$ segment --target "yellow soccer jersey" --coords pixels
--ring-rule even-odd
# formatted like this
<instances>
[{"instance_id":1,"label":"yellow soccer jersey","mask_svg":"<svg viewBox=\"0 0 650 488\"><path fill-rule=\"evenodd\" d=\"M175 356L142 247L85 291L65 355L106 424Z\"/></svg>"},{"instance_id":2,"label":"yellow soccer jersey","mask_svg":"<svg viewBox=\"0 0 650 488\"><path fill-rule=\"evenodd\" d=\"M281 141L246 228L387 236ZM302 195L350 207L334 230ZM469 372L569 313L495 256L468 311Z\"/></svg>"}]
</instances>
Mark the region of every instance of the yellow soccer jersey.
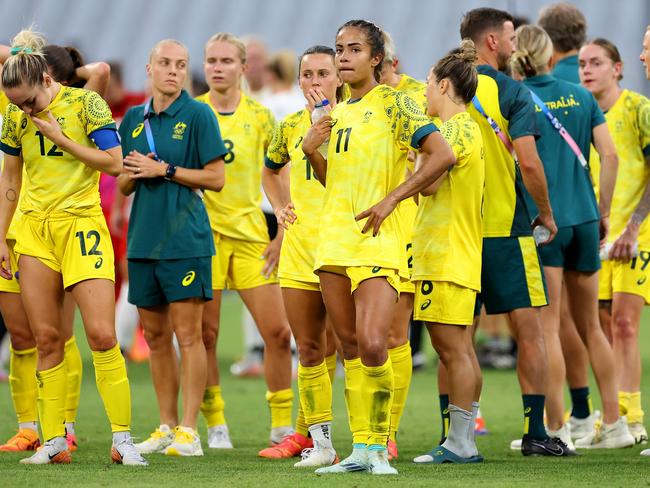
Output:
<instances>
[{"instance_id":1,"label":"yellow soccer jersey","mask_svg":"<svg viewBox=\"0 0 650 488\"><path fill-rule=\"evenodd\" d=\"M632 214L636 208L644 192L650 177L650 168L645 158L650 156L650 100L642 95L628 90L623 90L619 98L605 115L606 120L618 153L619 165L610 214L610 229L608 241L613 242L622 234ZM638 242L641 248L646 248L650 243L650 219L646 218L640 229Z\"/></svg>"},{"instance_id":2,"label":"yellow soccer jersey","mask_svg":"<svg viewBox=\"0 0 650 488\"><path fill-rule=\"evenodd\" d=\"M361 233L366 220L355 222L355 216L378 202L403 181L406 169L407 151L411 148L417 148L424 137L437 129L424 114L417 103L410 97L385 85L378 85L361 98L338 104L331 113L334 122L328 147L327 178L323 211L321 221L315 270L327 266L363 266L384 267L399 270L403 276L407 276L404 255L405 243L399 228L400 212L399 207L384 221L377 236L373 238L372 231Z\"/></svg>"},{"instance_id":3,"label":"yellow soccer jersey","mask_svg":"<svg viewBox=\"0 0 650 488\"><path fill-rule=\"evenodd\" d=\"M41 134L28 116L13 104L9 104L4 119L0 146L4 152L14 155L22 155L24 165L23 186L19 207L23 214L39 218L50 216L57 211L88 214L101 211L98 187L100 172L84 164L68 153L64 152ZM47 108L57 120L67 137L82 145L94 148L96 147L89 135L100 128L116 128L111 112L106 102L95 92L77 88L61 86L60 90Z\"/></svg>"},{"instance_id":4,"label":"yellow soccer jersey","mask_svg":"<svg viewBox=\"0 0 650 488\"><path fill-rule=\"evenodd\" d=\"M0 110L1 114L4 114L9 104L9 101L4 92L0 90Z\"/></svg>"},{"instance_id":5,"label":"yellow soccer jersey","mask_svg":"<svg viewBox=\"0 0 650 488\"><path fill-rule=\"evenodd\" d=\"M260 206L262 202L261 183L261 175L265 152L272 138L275 121L270 110L251 98L243 94L235 112L228 114L219 113L210 103L209 92L197 97L197 100L208 104L213 110L218 120L222 138L228 152L224 158L226 181L223 189L219 192L205 191L205 202L213 231L233 238L257 242L268 242L269 238L266 222Z\"/></svg>"},{"instance_id":6,"label":"yellow soccer jersey","mask_svg":"<svg viewBox=\"0 0 650 488\"><path fill-rule=\"evenodd\" d=\"M290 162L291 166L290 179L290 194L298 220L287 229L284 236L278 273L278 277L302 281L317 282L318 278L313 272L319 229L320 216L322 209L325 190L318 180L302 150L303 137L311 126L310 113L306 110L301 110L286 117L276 129L271 143L267 151L266 165L273 169L279 168Z\"/></svg>"},{"instance_id":7,"label":"yellow soccer jersey","mask_svg":"<svg viewBox=\"0 0 650 488\"><path fill-rule=\"evenodd\" d=\"M446 281L479 291L481 282L482 222L482 206L485 178L484 150L480 128L467 112L463 112L451 118L440 127L440 132L451 147L457 161L433 195L421 198L415 224L413 243L414 280Z\"/></svg>"}]
</instances>

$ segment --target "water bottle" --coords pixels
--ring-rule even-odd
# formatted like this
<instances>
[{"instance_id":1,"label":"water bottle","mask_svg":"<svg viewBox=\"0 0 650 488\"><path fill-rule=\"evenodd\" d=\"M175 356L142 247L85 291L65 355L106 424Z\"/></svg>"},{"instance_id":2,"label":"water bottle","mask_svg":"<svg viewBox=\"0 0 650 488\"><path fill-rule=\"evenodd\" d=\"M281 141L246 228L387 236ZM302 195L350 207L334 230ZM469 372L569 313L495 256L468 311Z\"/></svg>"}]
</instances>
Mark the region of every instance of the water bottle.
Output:
<instances>
[{"instance_id":1,"label":"water bottle","mask_svg":"<svg viewBox=\"0 0 650 488\"><path fill-rule=\"evenodd\" d=\"M551 234L550 229L543 225L538 225L533 228L533 235L535 243L538 247L542 243L546 242L550 237Z\"/></svg>"},{"instance_id":2,"label":"water bottle","mask_svg":"<svg viewBox=\"0 0 650 488\"><path fill-rule=\"evenodd\" d=\"M613 243L607 243L600 249L599 254L599 256L601 261L605 261L610 259L609 254L613 246ZM635 243L632 253L632 257L637 257L638 255L638 243Z\"/></svg>"},{"instance_id":3,"label":"water bottle","mask_svg":"<svg viewBox=\"0 0 650 488\"><path fill-rule=\"evenodd\" d=\"M316 123L323 117L329 114L329 103L328 99L324 99L321 103L317 103L314 108L311 114L311 119L312 125ZM325 159L327 158L327 151L329 140L329 136L318 149L318 150Z\"/></svg>"}]
</instances>

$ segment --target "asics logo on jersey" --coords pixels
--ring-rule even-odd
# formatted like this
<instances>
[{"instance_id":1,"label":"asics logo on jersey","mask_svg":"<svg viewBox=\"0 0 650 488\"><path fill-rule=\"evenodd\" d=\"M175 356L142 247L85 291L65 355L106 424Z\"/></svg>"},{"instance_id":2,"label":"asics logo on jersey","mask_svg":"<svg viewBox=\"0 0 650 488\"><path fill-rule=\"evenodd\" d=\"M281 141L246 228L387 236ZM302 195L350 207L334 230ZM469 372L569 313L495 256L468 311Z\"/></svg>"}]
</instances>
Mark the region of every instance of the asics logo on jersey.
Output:
<instances>
[{"instance_id":1,"label":"asics logo on jersey","mask_svg":"<svg viewBox=\"0 0 650 488\"><path fill-rule=\"evenodd\" d=\"M94 266L96 268L94 269L98 269L102 266L103 262L103 258L99 257Z\"/></svg>"},{"instance_id":2,"label":"asics logo on jersey","mask_svg":"<svg viewBox=\"0 0 650 488\"><path fill-rule=\"evenodd\" d=\"M532 408L531 407L527 407L524 411L524 414L530 414L532 410Z\"/></svg>"},{"instance_id":3,"label":"asics logo on jersey","mask_svg":"<svg viewBox=\"0 0 650 488\"><path fill-rule=\"evenodd\" d=\"M297 149L299 147L303 140L303 136L300 136L297 141L294 147L294 149Z\"/></svg>"},{"instance_id":4,"label":"asics logo on jersey","mask_svg":"<svg viewBox=\"0 0 650 488\"><path fill-rule=\"evenodd\" d=\"M23 118L21 124L21 129L25 129L27 125L28 121L27 123L27 118Z\"/></svg>"},{"instance_id":5,"label":"asics logo on jersey","mask_svg":"<svg viewBox=\"0 0 650 488\"><path fill-rule=\"evenodd\" d=\"M185 287L189 286L194 280L196 275L195 271L189 271L184 277L182 281L182 286Z\"/></svg>"},{"instance_id":6,"label":"asics logo on jersey","mask_svg":"<svg viewBox=\"0 0 650 488\"><path fill-rule=\"evenodd\" d=\"M187 127L187 124L183 122L178 122L174 127L172 138L178 140L182 140L184 136L185 131Z\"/></svg>"},{"instance_id":7,"label":"asics logo on jersey","mask_svg":"<svg viewBox=\"0 0 650 488\"><path fill-rule=\"evenodd\" d=\"M429 307L431 303L431 299L427 299L421 306L421 310L425 310Z\"/></svg>"},{"instance_id":8,"label":"asics logo on jersey","mask_svg":"<svg viewBox=\"0 0 650 488\"><path fill-rule=\"evenodd\" d=\"M648 277L644 276L638 280L637 281L637 285L641 285L645 283L647 278Z\"/></svg>"},{"instance_id":9,"label":"asics logo on jersey","mask_svg":"<svg viewBox=\"0 0 650 488\"><path fill-rule=\"evenodd\" d=\"M144 123L139 123L134 129L132 132L132 138L134 139L138 137L142 131L144 127Z\"/></svg>"}]
</instances>

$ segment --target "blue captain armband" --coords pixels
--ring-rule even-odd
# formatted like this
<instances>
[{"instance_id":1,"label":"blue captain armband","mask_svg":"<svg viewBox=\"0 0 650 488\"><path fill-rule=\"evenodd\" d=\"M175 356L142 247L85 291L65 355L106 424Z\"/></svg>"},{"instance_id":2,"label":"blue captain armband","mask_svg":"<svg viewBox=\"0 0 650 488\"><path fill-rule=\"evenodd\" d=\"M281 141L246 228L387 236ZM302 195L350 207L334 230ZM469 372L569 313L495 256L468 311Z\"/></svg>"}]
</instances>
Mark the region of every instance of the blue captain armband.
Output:
<instances>
[{"instance_id":1,"label":"blue captain armband","mask_svg":"<svg viewBox=\"0 0 650 488\"><path fill-rule=\"evenodd\" d=\"M106 150L111 149L115 147L120 146L121 142L117 130L113 128L101 128L92 132L89 136L100 150Z\"/></svg>"}]
</instances>

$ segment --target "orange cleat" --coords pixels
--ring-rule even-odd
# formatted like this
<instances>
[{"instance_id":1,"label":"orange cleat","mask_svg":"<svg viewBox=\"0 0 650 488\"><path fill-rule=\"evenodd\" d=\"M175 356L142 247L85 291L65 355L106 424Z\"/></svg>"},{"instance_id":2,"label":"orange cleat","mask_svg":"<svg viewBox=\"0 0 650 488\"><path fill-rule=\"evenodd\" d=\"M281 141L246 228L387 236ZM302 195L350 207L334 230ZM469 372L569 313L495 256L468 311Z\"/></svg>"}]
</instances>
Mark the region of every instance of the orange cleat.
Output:
<instances>
[{"instance_id":1,"label":"orange cleat","mask_svg":"<svg viewBox=\"0 0 650 488\"><path fill-rule=\"evenodd\" d=\"M259 451L258 456L271 459L293 458L300 455L304 449L313 448L313 442L311 438L302 435L298 433L294 433L287 436L279 443Z\"/></svg>"},{"instance_id":2,"label":"orange cleat","mask_svg":"<svg viewBox=\"0 0 650 488\"><path fill-rule=\"evenodd\" d=\"M72 452L77 451L78 447L77 439L75 434L67 433L66 432L66 436L65 436L69 451Z\"/></svg>"},{"instance_id":3,"label":"orange cleat","mask_svg":"<svg viewBox=\"0 0 650 488\"><path fill-rule=\"evenodd\" d=\"M475 425L474 430L476 435L480 436L489 434L489 432L486 427L485 421L483 417L479 415L475 420Z\"/></svg>"},{"instance_id":4,"label":"orange cleat","mask_svg":"<svg viewBox=\"0 0 650 488\"><path fill-rule=\"evenodd\" d=\"M18 433L11 438L4 444L0 446L0 451L8 452L35 451L40 447L40 442L38 433L31 429L19 429Z\"/></svg>"},{"instance_id":5,"label":"orange cleat","mask_svg":"<svg viewBox=\"0 0 650 488\"><path fill-rule=\"evenodd\" d=\"M394 460L398 458L398 450L397 446L396 441L394 441L389 439L387 443L388 459L389 461Z\"/></svg>"}]
</instances>

